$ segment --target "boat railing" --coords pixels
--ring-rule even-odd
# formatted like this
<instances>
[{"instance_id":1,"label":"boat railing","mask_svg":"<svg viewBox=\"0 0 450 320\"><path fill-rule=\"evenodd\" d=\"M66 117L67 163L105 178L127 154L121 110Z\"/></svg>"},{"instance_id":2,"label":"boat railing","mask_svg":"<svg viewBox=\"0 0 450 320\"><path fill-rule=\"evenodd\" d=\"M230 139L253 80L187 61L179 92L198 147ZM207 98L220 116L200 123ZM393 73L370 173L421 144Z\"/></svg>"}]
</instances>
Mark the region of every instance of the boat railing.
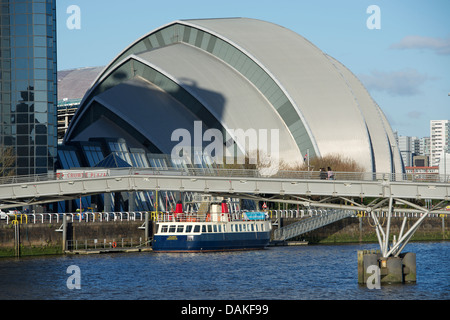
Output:
<instances>
[{"instance_id":1,"label":"boat railing","mask_svg":"<svg viewBox=\"0 0 450 320\"><path fill-rule=\"evenodd\" d=\"M246 221L252 220L253 221L261 221L268 220L269 216L265 214L260 215L256 217L252 216L249 212L223 213L185 213L162 212L158 213L154 213L152 218L156 222L213 222Z\"/></svg>"}]
</instances>

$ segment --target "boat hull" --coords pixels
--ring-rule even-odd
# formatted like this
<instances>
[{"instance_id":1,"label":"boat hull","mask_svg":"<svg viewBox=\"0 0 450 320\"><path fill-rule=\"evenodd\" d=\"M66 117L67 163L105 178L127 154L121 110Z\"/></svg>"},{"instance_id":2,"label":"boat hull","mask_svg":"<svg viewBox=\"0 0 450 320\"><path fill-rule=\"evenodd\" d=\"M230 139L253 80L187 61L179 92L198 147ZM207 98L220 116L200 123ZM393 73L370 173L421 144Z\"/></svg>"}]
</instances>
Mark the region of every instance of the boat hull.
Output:
<instances>
[{"instance_id":1,"label":"boat hull","mask_svg":"<svg viewBox=\"0 0 450 320\"><path fill-rule=\"evenodd\" d=\"M241 232L239 233L221 233L211 234L189 235L155 235L152 244L153 251L160 252L201 252L222 251L245 250L263 249L268 246L270 239L270 232Z\"/></svg>"}]
</instances>

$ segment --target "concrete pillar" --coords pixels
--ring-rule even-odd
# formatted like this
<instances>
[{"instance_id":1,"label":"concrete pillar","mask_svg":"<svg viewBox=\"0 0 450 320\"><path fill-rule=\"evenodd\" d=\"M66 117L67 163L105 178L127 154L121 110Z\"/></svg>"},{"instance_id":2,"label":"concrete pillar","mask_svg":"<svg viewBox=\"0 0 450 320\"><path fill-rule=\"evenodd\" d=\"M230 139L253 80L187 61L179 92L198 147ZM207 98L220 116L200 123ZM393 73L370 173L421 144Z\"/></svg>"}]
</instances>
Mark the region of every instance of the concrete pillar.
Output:
<instances>
[{"instance_id":1,"label":"concrete pillar","mask_svg":"<svg viewBox=\"0 0 450 320\"><path fill-rule=\"evenodd\" d=\"M149 240L149 212L145 212L145 236L144 234L145 243L147 244Z\"/></svg>"},{"instance_id":2,"label":"concrete pillar","mask_svg":"<svg viewBox=\"0 0 450 320\"><path fill-rule=\"evenodd\" d=\"M411 252L407 252L399 256L402 258L403 268L404 278L404 282L416 282L416 254Z\"/></svg>"},{"instance_id":3,"label":"concrete pillar","mask_svg":"<svg viewBox=\"0 0 450 320\"><path fill-rule=\"evenodd\" d=\"M112 194L110 193L105 193L104 196L104 211L107 212L112 212Z\"/></svg>"},{"instance_id":4,"label":"concrete pillar","mask_svg":"<svg viewBox=\"0 0 450 320\"><path fill-rule=\"evenodd\" d=\"M380 268L380 280L381 284L386 283L411 283L416 282L416 254L409 252L401 254L397 257L381 257L381 253L377 250L376 252L373 250L360 250L357 252L358 256L358 284L366 284L369 278L372 274L367 272L368 268L373 265Z\"/></svg>"},{"instance_id":5,"label":"concrete pillar","mask_svg":"<svg viewBox=\"0 0 450 320\"><path fill-rule=\"evenodd\" d=\"M374 265L378 267L379 266L378 261L378 255L375 253L365 253L363 257L363 270L364 274L363 278L364 282L362 283L367 283L367 281L368 277L372 274L367 273L367 271L369 267Z\"/></svg>"},{"instance_id":6,"label":"concrete pillar","mask_svg":"<svg viewBox=\"0 0 450 320\"><path fill-rule=\"evenodd\" d=\"M388 258L383 258L381 261L381 283L402 283L403 281L403 266L402 259L398 257L390 257ZM384 261L386 266L385 268L384 266Z\"/></svg>"},{"instance_id":7,"label":"concrete pillar","mask_svg":"<svg viewBox=\"0 0 450 320\"><path fill-rule=\"evenodd\" d=\"M62 245L62 250L64 254L66 250L67 232L67 224L66 215L64 212L63 217L63 228Z\"/></svg>"},{"instance_id":8,"label":"concrete pillar","mask_svg":"<svg viewBox=\"0 0 450 320\"><path fill-rule=\"evenodd\" d=\"M136 211L136 192L133 191L128 193L128 211L132 212Z\"/></svg>"},{"instance_id":9,"label":"concrete pillar","mask_svg":"<svg viewBox=\"0 0 450 320\"><path fill-rule=\"evenodd\" d=\"M443 214L441 218L442 220L442 239L445 240L446 240L445 231L445 219Z\"/></svg>"}]
</instances>

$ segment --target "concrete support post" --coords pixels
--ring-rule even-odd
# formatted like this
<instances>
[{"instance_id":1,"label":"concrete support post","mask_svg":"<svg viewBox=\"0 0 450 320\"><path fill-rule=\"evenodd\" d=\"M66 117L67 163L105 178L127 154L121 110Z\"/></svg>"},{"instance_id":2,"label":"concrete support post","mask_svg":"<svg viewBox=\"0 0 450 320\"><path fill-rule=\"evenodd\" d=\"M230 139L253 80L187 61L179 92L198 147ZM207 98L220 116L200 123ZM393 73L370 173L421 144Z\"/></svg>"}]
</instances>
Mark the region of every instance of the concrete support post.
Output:
<instances>
[{"instance_id":1,"label":"concrete support post","mask_svg":"<svg viewBox=\"0 0 450 320\"><path fill-rule=\"evenodd\" d=\"M401 255L400 256L402 259L403 264L404 282L416 282L416 254L411 252L408 252Z\"/></svg>"},{"instance_id":2,"label":"concrete support post","mask_svg":"<svg viewBox=\"0 0 450 320\"><path fill-rule=\"evenodd\" d=\"M67 224L66 215L64 212L63 217L63 227L62 244L62 250L64 254L66 250L67 234Z\"/></svg>"},{"instance_id":3,"label":"concrete support post","mask_svg":"<svg viewBox=\"0 0 450 320\"><path fill-rule=\"evenodd\" d=\"M445 219L443 214L442 217L442 239L445 240L446 240L445 231Z\"/></svg>"},{"instance_id":4,"label":"concrete support post","mask_svg":"<svg viewBox=\"0 0 450 320\"><path fill-rule=\"evenodd\" d=\"M144 238L145 243L148 243L149 239L149 212L145 212L145 233Z\"/></svg>"},{"instance_id":5,"label":"concrete support post","mask_svg":"<svg viewBox=\"0 0 450 320\"><path fill-rule=\"evenodd\" d=\"M382 259L381 263L381 282L384 283L402 283L403 281L403 268L402 259L398 257L391 257L387 258L382 258L386 260L386 265L384 268L383 261Z\"/></svg>"},{"instance_id":6,"label":"concrete support post","mask_svg":"<svg viewBox=\"0 0 450 320\"><path fill-rule=\"evenodd\" d=\"M416 282L416 254L410 252L402 254L398 257L382 257L382 254L377 250L360 250L357 252L358 256L358 283L361 284L373 285L375 273L378 269L379 281L380 284L387 283L409 283Z\"/></svg>"},{"instance_id":7,"label":"concrete support post","mask_svg":"<svg viewBox=\"0 0 450 320\"><path fill-rule=\"evenodd\" d=\"M15 255L16 257L20 257L20 226L18 220L12 220L14 221L15 235Z\"/></svg>"},{"instance_id":8,"label":"concrete support post","mask_svg":"<svg viewBox=\"0 0 450 320\"><path fill-rule=\"evenodd\" d=\"M110 193L105 193L104 196L104 211L107 212L112 212L112 194Z\"/></svg>"},{"instance_id":9,"label":"concrete support post","mask_svg":"<svg viewBox=\"0 0 450 320\"><path fill-rule=\"evenodd\" d=\"M129 206L128 210L129 212L133 212L136 211L136 192L134 191L128 193L128 206Z\"/></svg>"},{"instance_id":10,"label":"concrete support post","mask_svg":"<svg viewBox=\"0 0 450 320\"><path fill-rule=\"evenodd\" d=\"M378 255L375 253L365 253L363 257L363 261L364 275L363 280L364 278L364 283L367 283L367 279L371 275L367 273L368 268L372 266L374 266L378 267Z\"/></svg>"}]
</instances>

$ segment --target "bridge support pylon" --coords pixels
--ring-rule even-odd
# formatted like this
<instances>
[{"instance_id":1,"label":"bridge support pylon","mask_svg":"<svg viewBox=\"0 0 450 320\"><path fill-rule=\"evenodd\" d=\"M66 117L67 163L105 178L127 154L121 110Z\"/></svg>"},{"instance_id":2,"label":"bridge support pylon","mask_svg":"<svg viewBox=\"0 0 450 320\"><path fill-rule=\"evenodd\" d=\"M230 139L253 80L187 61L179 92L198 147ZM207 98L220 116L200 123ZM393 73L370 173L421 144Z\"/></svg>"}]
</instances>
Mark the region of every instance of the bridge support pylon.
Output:
<instances>
[{"instance_id":1,"label":"bridge support pylon","mask_svg":"<svg viewBox=\"0 0 450 320\"><path fill-rule=\"evenodd\" d=\"M395 283L416 283L416 254L411 252L404 253L394 257L382 257L379 250L359 250L357 254L358 256L358 283L362 285L366 285L370 288L376 288L377 285Z\"/></svg>"},{"instance_id":2,"label":"bridge support pylon","mask_svg":"<svg viewBox=\"0 0 450 320\"><path fill-rule=\"evenodd\" d=\"M414 283L417 281L416 268L416 254L412 252L401 253L402 251L418 229L425 218L429 215L431 211L438 210L448 203L448 200L443 200L434 206L433 209L425 208L404 199L391 197L385 198L376 204L377 199L368 206L367 210L373 220L376 233L380 247L380 250L373 251L363 250L358 251L358 283L370 286L377 284L388 283ZM417 212L420 212L420 217L406 232L407 217L405 216L397 239L391 232L391 218L393 215L395 203L408 206ZM384 231L374 211L382 210L381 206L388 201L389 203L386 214L386 227Z\"/></svg>"}]
</instances>

